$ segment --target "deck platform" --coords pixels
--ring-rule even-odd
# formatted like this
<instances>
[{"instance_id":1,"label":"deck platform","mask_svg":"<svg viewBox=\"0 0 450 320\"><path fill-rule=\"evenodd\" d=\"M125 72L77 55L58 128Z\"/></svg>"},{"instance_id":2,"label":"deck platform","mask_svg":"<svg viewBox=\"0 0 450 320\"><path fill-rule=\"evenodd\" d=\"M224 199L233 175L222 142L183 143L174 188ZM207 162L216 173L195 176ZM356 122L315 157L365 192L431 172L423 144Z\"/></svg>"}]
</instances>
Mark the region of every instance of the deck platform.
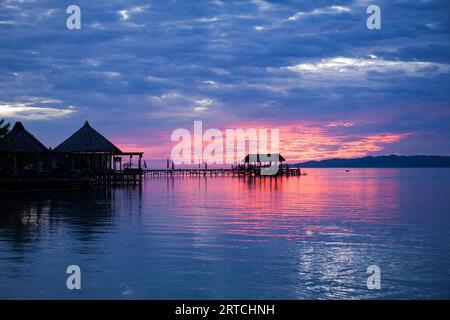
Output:
<instances>
[{"instance_id":1,"label":"deck platform","mask_svg":"<svg viewBox=\"0 0 450 320\"><path fill-rule=\"evenodd\" d=\"M150 169L144 170L144 175L148 177L173 176L241 176L270 177L270 175L261 175L261 167L251 168L252 169L245 168L211 169ZM279 168L278 172L275 176L300 176L307 174L298 168Z\"/></svg>"}]
</instances>

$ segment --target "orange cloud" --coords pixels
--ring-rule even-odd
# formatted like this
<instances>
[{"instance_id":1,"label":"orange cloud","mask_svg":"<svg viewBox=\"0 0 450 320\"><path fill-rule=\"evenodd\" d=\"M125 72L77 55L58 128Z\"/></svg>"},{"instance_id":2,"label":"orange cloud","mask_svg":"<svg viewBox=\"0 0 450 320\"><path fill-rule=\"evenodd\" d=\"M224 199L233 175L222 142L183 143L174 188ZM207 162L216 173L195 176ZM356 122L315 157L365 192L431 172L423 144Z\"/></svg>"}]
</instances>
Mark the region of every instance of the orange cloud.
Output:
<instances>
[{"instance_id":1,"label":"orange cloud","mask_svg":"<svg viewBox=\"0 0 450 320\"><path fill-rule=\"evenodd\" d=\"M374 152L381 151L384 149L384 145L396 142L408 136L409 134L384 133L380 134L360 134L334 135L321 127L304 126L288 127L280 128L280 152L290 161L318 160L332 158L349 158L366 156ZM336 127L333 125L326 127Z\"/></svg>"}]
</instances>

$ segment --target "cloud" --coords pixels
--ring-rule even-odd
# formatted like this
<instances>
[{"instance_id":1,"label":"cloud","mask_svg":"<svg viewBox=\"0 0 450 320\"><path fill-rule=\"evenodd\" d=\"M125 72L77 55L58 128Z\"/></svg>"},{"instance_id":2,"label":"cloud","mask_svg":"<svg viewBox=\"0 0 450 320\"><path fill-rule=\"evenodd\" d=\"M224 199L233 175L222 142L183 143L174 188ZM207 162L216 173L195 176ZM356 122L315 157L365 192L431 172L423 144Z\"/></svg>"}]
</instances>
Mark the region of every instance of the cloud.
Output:
<instances>
[{"instance_id":1,"label":"cloud","mask_svg":"<svg viewBox=\"0 0 450 320\"><path fill-rule=\"evenodd\" d=\"M119 72L109 71L104 71L100 73L104 74L103 75L109 78L113 78L117 77L121 75Z\"/></svg>"},{"instance_id":2,"label":"cloud","mask_svg":"<svg viewBox=\"0 0 450 320\"><path fill-rule=\"evenodd\" d=\"M128 20L129 16L129 11L127 10L122 10L118 11L118 12L121 17L121 20Z\"/></svg>"},{"instance_id":3,"label":"cloud","mask_svg":"<svg viewBox=\"0 0 450 320\"><path fill-rule=\"evenodd\" d=\"M145 11L151 7L148 5L144 5L146 6L139 6L133 7L129 9L123 9L118 11L119 16L120 14L120 19L126 21L127 19L128 21L131 16L132 15L136 13L141 13Z\"/></svg>"},{"instance_id":4,"label":"cloud","mask_svg":"<svg viewBox=\"0 0 450 320\"><path fill-rule=\"evenodd\" d=\"M324 8L319 8L306 12L300 11L293 15L288 18L288 21L296 21L302 18L302 17L313 16L321 15L326 14L336 14L347 13L351 12L351 9L347 7L334 5Z\"/></svg>"},{"instance_id":5,"label":"cloud","mask_svg":"<svg viewBox=\"0 0 450 320\"><path fill-rule=\"evenodd\" d=\"M204 111L208 110L209 106L213 104L214 102L214 100L210 99L202 99L200 100L196 100L195 102L197 105L194 110L197 111Z\"/></svg>"},{"instance_id":6,"label":"cloud","mask_svg":"<svg viewBox=\"0 0 450 320\"><path fill-rule=\"evenodd\" d=\"M259 9L257 10L263 11L267 11L272 9L273 7L273 5L266 1L262 0L251 0L251 4L252 3Z\"/></svg>"},{"instance_id":7,"label":"cloud","mask_svg":"<svg viewBox=\"0 0 450 320\"><path fill-rule=\"evenodd\" d=\"M324 125L327 127L352 127L356 125L356 123L355 122L347 121L338 121L336 122L331 122Z\"/></svg>"},{"instance_id":8,"label":"cloud","mask_svg":"<svg viewBox=\"0 0 450 320\"><path fill-rule=\"evenodd\" d=\"M304 78L319 79L358 81L368 78L371 74L376 75L396 75L401 74L407 77L432 77L438 74L446 74L450 73L450 64L436 63L432 62L418 61L385 60L372 55L368 58L337 57L322 59L318 61L303 63L281 68L287 70L297 73Z\"/></svg>"},{"instance_id":9,"label":"cloud","mask_svg":"<svg viewBox=\"0 0 450 320\"><path fill-rule=\"evenodd\" d=\"M0 102L0 117L13 118L19 120L50 120L59 119L67 116L77 111L72 105L62 109L49 107L44 107L34 106L29 103L10 103Z\"/></svg>"},{"instance_id":10,"label":"cloud","mask_svg":"<svg viewBox=\"0 0 450 320\"><path fill-rule=\"evenodd\" d=\"M395 143L377 144L383 148L397 148L403 150L420 150L421 141L415 140L418 132L428 132L441 139L428 139L427 150L450 153L449 77L450 53L448 19L450 3L442 0L431 2L409 2L402 0L378 0L383 12L382 30L370 31L365 26L367 1L262 1L153 1L150 7L141 2L131 5L121 0L87 1L82 3L82 32L70 31L65 27L65 11L56 0L39 1L0 1L0 97L10 115L37 114L31 118L48 117L39 122L44 136L52 137L56 125L62 128L75 127L85 119L102 124L111 132L120 132L142 142L149 151L153 142L139 137L147 130L167 131L172 125L187 127L192 120L205 120L219 128L233 122L244 124L255 121L285 125L313 121L329 134L358 134L360 138L385 134L414 134ZM50 97L55 100L48 104L44 99L33 101L25 97ZM56 117L51 114L62 116L50 126L44 125ZM12 106L29 109L21 113ZM67 105L78 106L69 110ZM372 126L366 125L372 119Z\"/></svg>"},{"instance_id":11,"label":"cloud","mask_svg":"<svg viewBox=\"0 0 450 320\"><path fill-rule=\"evenodd\" d=\"M350 158L366 156L383 150L386 145L398 142L411 135L408 133L396 133L388 132L365 134L357 134L349 132L336 133L331 130L332 128L323 127L319 122L314 124L285 127L280 128L280 152L290 161L300 161L324 159L337 158Z\"/></svg>"},{"instance_id":12,"label":"cloud","mask_svg":"<svg viewBox=\"0 0 450 320\"><path fill-rule=\"evenodd\" d=\"M147 103L151 106L152 112L150 112L145 116L149 119L157 119L161 120L168 119L173 119L180 122L188 120L196 120L201 112L202 116L211 115L218 110L211 110L210 107L214 104L220 105L217 101L209 98L193 96L175 91L169 91L157 96L150 96L146 97L145 103Z\"/></svg>"}]
</instances>

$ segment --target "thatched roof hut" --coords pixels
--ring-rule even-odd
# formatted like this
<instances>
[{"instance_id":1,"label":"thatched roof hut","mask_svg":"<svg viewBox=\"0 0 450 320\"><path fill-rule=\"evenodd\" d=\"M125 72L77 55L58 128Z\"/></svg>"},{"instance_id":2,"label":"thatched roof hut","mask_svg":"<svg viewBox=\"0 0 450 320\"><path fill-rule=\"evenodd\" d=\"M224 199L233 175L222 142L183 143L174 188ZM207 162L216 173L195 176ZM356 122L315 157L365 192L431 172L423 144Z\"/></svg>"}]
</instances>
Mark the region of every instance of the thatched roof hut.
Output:
<instances>
[{"instance_id":1,"label":"thatched roof hut","mask_svg":"<svg viewBox=\"0 0 450 320\"><path fill-rule=\"evenodd\" d=\"M104 172L110 170L116 171L117 170L122 171L122 167L127 170L132 168L133 164L132 157L138 156L137 165L140 175L141 169L141 164L143 152L123 152L106 138L90 126L87 120L84 125L77 131L54 149L55 155L58 159L59 165L66 168L87 170L92 173ZM122 166L122 157L129 157L129 161Z\"/></svg>"},{"instance_id":2,"label":"thatched roof hut","mask_svg":"<svg viewBox=\"0 0 450 320\"><path fill-rule=\"evenodd\" d=\"M103 136L89 125L87 120L84 125L77 131L54 149L56 152L69 153L101 153L122 154L121 150Z\"/></svg>"},{"instance_id":3,"label":"thatched roof hut","mask_svg":"<svg viewBox=\"0 0 450 320\"><path fill-rule=\"evenodd\" d=\"M37 139L30 133L26 130L21 122L16 122L13 128L5 135L4 139L0 144L0 152L5 153L27 153L31 154L42 153L48 152L48 149Z\"/></svg>"},{"instance_id":4,"label":"thatched roof hut","mask_svg":"<svg viewBox=\"0 0 450 320\"><path fill-rule=\"evenodd\" d=\"M271 161L271 159L275 158L279 161L276 162L283 162L287 160L280 154L248 154L243 160L244 163L252 163L267 162Z\"/></svg>"}]
</instances>

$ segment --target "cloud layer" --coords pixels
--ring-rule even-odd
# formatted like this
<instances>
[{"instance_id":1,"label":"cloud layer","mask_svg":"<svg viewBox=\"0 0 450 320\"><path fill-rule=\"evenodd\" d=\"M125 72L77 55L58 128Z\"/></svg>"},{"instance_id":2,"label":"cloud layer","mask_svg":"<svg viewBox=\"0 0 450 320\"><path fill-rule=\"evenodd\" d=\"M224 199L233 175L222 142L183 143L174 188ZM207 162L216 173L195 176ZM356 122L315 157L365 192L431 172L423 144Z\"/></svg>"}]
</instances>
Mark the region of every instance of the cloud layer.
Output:
<instances>
[{"instance_id":1,"label":"cloud layer","mask_svg":"<svg viewBox=\"0 0 450 320\"><path fill-rule=\"evenodd\" d=\"M78 1L82 15L82 30L66 30L66 4L55 0L5 0L0 3L0 117L6 117L9 121L26 120L26 126L39 134L45 144L54 146L89 119L93 125L126 148L125 141L132 147L153 150L150 158L165 157L165 149L170 149L170 139L164 143L162 137L170 137L171 130L181 127L192 128L192 120L203 120L205 126L220 128L258 126L286 128L309 128L302 130L281 130L286 133L281 137L291 158L346 156L397 152L409 154L426 153L450 153L450 26L448 16L450 4L443 0L426 1L382 0L377 2L382 11L382 30L367 30L366 23L368 1L358 0L322 1L207 0L203 1Z\"/></svg>"}]
</instances>

